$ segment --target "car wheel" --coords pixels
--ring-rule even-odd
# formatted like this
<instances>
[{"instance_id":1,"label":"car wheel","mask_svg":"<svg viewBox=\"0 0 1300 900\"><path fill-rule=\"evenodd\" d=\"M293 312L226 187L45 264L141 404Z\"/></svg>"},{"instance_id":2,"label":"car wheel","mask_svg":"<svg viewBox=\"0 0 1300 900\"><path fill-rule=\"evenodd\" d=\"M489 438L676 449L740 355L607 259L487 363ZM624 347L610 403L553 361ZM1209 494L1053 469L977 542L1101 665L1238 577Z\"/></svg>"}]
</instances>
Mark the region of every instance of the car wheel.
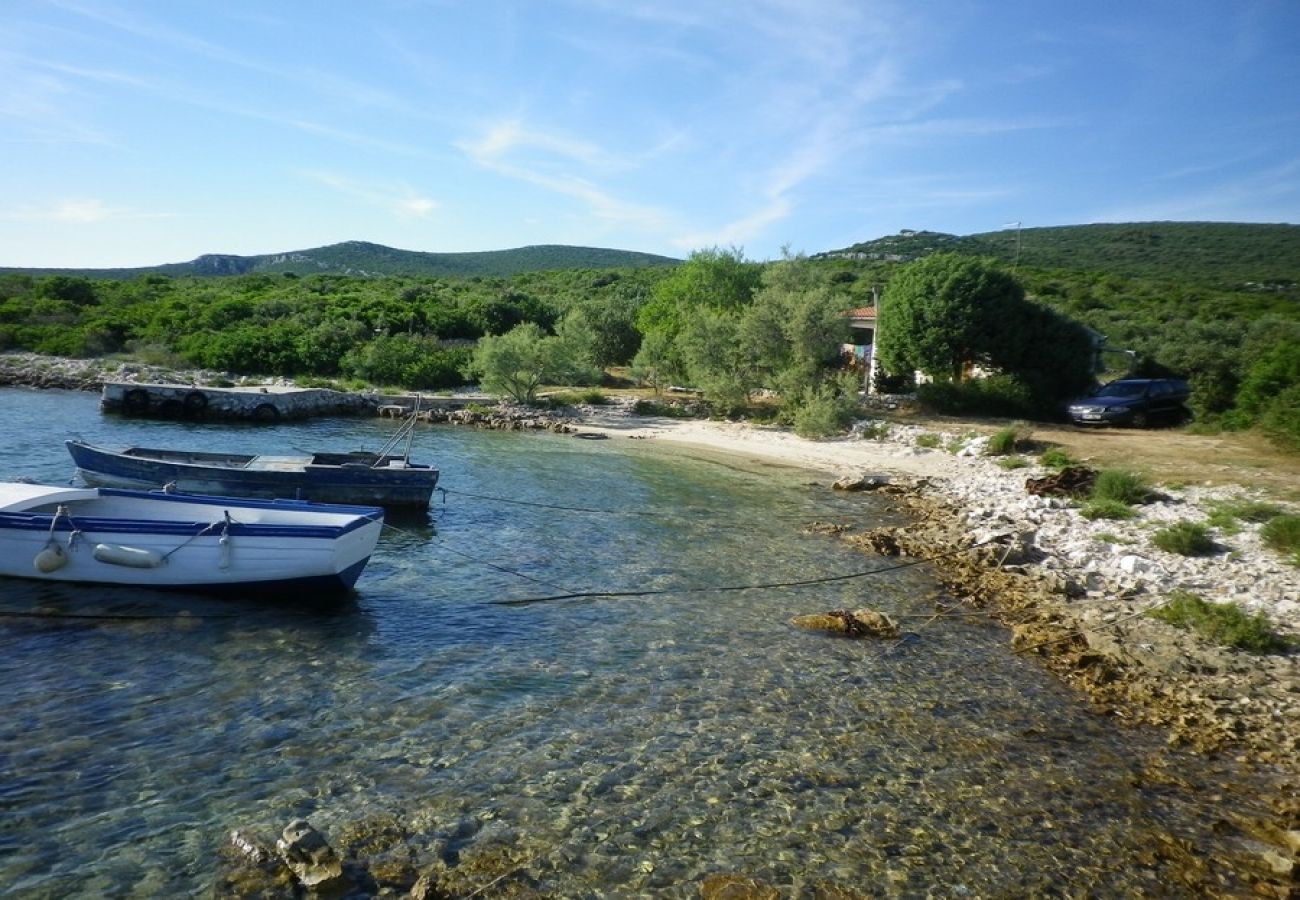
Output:
<instances>
[{"instance_id":1,"label":"car wheel","mask_svg":"<svg viewBox=\"0 0 1300 900\"><path fill-rule=\"evenodd\" d=\"M1147 428L1149 425L1149 415L1145 412L1136 412L1132 418L1131 423L1134 428Z\"/></svg>"}]
</instances>

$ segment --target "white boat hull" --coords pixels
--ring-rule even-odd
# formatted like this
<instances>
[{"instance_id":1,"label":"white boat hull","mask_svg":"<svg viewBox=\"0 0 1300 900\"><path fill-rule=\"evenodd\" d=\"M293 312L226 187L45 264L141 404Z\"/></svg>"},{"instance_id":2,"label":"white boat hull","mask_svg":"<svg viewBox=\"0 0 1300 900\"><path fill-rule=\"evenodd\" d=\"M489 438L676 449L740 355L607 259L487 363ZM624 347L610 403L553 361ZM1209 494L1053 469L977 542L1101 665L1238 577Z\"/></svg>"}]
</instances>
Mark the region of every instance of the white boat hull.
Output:
<instances>
[{"instance_id":1,"label":"white boat hull","mask_svg":"<svg viewBox=\"0 0 1300 900\"><path fill-rule=\"evenodd\" d=\"M49 488L50 497L30 497L5 504L5 485L0 485L0 575L49 581L228 591L248 590L350 588L370 558L383 525L382 511L376 508L335 506L100 489L76 490Z\"/></svg>"}]
</instances>

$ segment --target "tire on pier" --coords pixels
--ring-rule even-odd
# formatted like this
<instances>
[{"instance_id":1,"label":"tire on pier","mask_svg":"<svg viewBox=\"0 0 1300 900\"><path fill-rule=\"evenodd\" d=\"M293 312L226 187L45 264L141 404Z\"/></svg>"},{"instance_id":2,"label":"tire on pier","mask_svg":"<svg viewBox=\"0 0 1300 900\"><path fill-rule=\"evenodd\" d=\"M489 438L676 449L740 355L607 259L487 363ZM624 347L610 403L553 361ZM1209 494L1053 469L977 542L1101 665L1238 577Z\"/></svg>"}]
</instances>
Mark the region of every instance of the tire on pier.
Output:
<instances>
[{"instance_id":1,"label":"tire on pier","mask_svg":"<svg viewBox=\"0 0 1300 900\"><path fill-rule=\"evenodd\" d=\"M208 399L206 395L200 391L192 391L185 396L183 403L185 415L192 418L202 418L206 413L208 405Z\"/></svg>"},{"instance_id":2,"label":"tire on pier","mask_svg":"<svg viewBox=\"0 0 1300 900\"><path fill-rule=\"evenodd\" d=\"M134 415L142 415L148 411L150 404L149 392L141 388L134 388L125 392L122 402L123 412Z\"/></svg>"},{"instance_id":3,"label":"tire on pier","mask_svg":"<svg viewBox=\"0 0 1300 900\"><path fill-rule=\"evenodd\" d=\"M263 403L254 408L252 415L254 421L265 423L274 423L280 420L281 414L277 407L269 403Z\"/></svg>"}]
</instances>

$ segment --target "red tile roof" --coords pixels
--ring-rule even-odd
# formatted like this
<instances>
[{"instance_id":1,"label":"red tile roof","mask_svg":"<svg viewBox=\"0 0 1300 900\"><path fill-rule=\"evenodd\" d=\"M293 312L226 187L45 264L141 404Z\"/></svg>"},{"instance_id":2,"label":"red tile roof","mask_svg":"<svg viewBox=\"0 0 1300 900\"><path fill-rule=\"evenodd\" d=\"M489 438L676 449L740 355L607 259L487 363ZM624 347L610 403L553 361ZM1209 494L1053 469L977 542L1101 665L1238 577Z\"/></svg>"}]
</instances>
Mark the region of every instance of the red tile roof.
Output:
<instances>
[{"instance_id":1,"label":"red tile roof","mask_svg":"<svg viewBox=\"0 0 1300 900\"><path fill-rule=\"evenodd\" d=\"M845 313L845 317L856 319L865 319L869 318L874 319L876 316L876 307L863 307L850 310Z\"/></svg>"}]
</instances>

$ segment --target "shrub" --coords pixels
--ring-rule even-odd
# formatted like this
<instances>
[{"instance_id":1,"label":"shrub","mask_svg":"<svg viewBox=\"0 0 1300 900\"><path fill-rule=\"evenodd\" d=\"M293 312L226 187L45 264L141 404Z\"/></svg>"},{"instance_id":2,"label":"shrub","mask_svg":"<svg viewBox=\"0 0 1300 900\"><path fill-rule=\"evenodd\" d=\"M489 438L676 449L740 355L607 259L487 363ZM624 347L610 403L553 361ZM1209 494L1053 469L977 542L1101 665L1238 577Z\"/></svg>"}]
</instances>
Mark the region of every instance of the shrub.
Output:
<instances>
[{"instance_id":1,"label":"shrub","mask_svg":"<svg viewBox=\"0 0 1300 900\"><path fill-rule=\"evenodd\" d=\"M1212 526L1228 532L1235 533L1240 530L1238 522L1246 522L1260 524L1280 515L1283 511L1276 505L1259 501L1217 501L1209 504L1207 523Z\"/></svg>"},{"instance_id":2,"label":"shrub","mask_svg":"<svg viewBox=\"0 0 1300 900\"><path fill-rule=\"evenodd\" d=\"M1208 555L1216 551L1218 547L1209 535L1209 530L1204 524L1181 521L1156 532L1153 538L1155 545L1163 550L1185 556L1199 556Z\"/></svg>"},{"instance_id":3,"label":"shrub","mask_svg":"<svg viewBox=\"0 0 1300 900\"><path fill-rule=\"evenodd\" d=\"M1295 645L1295 641L1275 632L1262 614L1249 615L1232 603L1213 603L1191 592L1177 591L1171 593L1166 603L1149 613L1151 617L1177 627L1193 631L1205 638L1221 645L1254 653L1284 652Z\"/></svg>"},{"instance_id":4,"label":"shrub","mask_svg":"<svg viewBox=\"0 0 1300 900\"><path fill-rule=\"evenodd\" d=\"M1137 513L1126 503L1111 499L1094 499L1085 504L1081 510L1081 515L1090 520L1103 519L1126 519L1134 517Z\"/></svg>"},{"instance_id":5,"label":"shrub","mask_svg":"<svg viewBox=\"0 0 1300 900\"><path fill-rule=\"evenodd\" d=\"M702 411L694 404L689 405L667 402L659 402L643 399L635 402L632 410L635 415L646 416L656 416L674 418L696 418L702 415Z\"/></svg>"},{"instance_id":6,"label":"shrub","mask_svg":"<svg viewBox=\"0 0 1300 900\"><path fill-rule=\"evenodd\" d=\"M860 437L864 439L881 441L887 438L890 432L890 426L887 422L881 421L871 421L867 420L860 423L856 426L856 430Z\"/></svg>"},{"instance_id":7,"label":"shrub","mask_svg":"<svg viewBox=\"0 0 1300 900\"><path fill-rule=\"evenodd\" d=\"M999 430L991 435L986 450L986 454L1000 456L1010 454L1028 443L1030 436L1028 428L1022 423L1016 423Z\"/></svg>"},{"instance_id":8,"label":"shrub","mask_svg":"<svg viewBox=\"0 0 1300 900\"><path fill-rule=\"evenodd\" d=\"M1060 448L1049 448L1042 453L1039 458L1040 464L1048 468L1060 470L1075 464L1077 462L1071 458L1067 452Z\"/></svg>"},{"instance_id":9,"label":"shrub","mask_svg":"<svg viewBox=\"0 0 1300 900\"><path fill-rule=\"evenodd\" d=\"M920 385L917 390L918 401L922 406L940 413L955 415L1017 416L1030 417L1039 412L1028 387L1015 378L1003 374L984 378L973 378L961 381L942 380Z\"/></svg>"},{"instance_id":10,"label":"shrub","mask_svg":"<svg viewBox=\"0 0 1300 900\"><path fill-rule=\"evenodd\" d=\"M1260 537L1265 545L1281 553L1290 554L1294 563L1300 566L1300 515L1289 514L1277 516L1264 523L1260 531Z\"/></svg>"},{"instance_id":11,"label":"shrub","mask_svg":"<svg viewBox=\"0 0 1300 900\"><path fill-rule=\"evenodd\" d=\"M1094 501L1115 501L1126 505L1141 504L1149 498L1151 491L1144 477L1138 474L1124 470L1108 469L1098 472L1090 497Z\"/></svg>"},{"instance_id":12,"label":"shrub","mask_svg":"<svg viewBox=\"0 0 1300 900\"><path fill-rule=\"evenodd\" d=\"M942 441L941 436L935 433L927 432L917 436L914 444L918 447L934 449L939 447Z\"/></svg>"},{"instance_id":13,"label":"shrub","mask_svg":"<svg viewBox=\"0 0 1300 900\"><path fill-rule=\"evenodd\" d=\"M1260 418L1260 429L1282 448L1292 451L1300 451L1300 383L1280 391L1263 411Z\"/></svg>"},{"instance_id":14,"label":"shrub","mask_svg":"<svg viewBox=\"0 0 1300 900\"><path fill-rule=\"evenodd\" d=\"M551 408L557 408L565 406L584 405L606 405L610 402L608 397L601 391L592 389L577 391L562 391L549 394L542 399L545 405Z\"/></svg>"},{"instance_id":15,"label":"shrub","mask_svg":"<svg viewBox=\"0 0 1300 900\"><path fill-rule=\"evenodd\" d=\"M815 439L833 436L843 432L851 421L856 410L856 402L831 387L824 387L805 392L793 415L793 430L801 437Z\"/></svg>"}]
</instances>

